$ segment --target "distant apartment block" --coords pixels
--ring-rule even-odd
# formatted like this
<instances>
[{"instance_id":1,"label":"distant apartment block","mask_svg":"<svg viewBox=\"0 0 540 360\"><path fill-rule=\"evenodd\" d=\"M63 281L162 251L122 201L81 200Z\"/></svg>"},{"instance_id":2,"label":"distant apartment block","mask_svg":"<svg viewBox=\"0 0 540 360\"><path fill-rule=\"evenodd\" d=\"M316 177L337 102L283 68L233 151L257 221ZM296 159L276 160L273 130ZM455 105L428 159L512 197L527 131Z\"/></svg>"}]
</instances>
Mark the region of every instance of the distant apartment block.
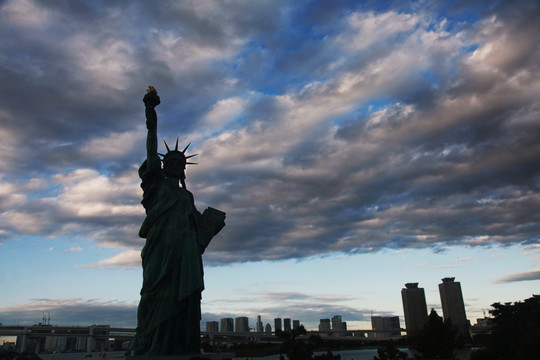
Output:
<instances>
[{"instance_id":1,"label":"distant apartment block","mask_svg":"<svg viewBox=\"0 0 540 360\"><path fill-rule=\"evenodd\" d=\"M237 317L235 320L235 332L249 332L249 319L246 317Z\"/></svg>"},{"instance_id":2,"label":"distant apartment block","mask_svg":"<svg viewBox=\"0 0 540 360\"><path fill-rule=\"evenodd\" d=\"M492 330L495 325L493 318L489 318L486 317L477 319L477 323L475 325L471 326L470 333L471 331L471 337L474 337L481 334L491 334Z\"/></svg>"},{"instance_id":3,"label":"distant apartment block","mask_svg":"<svg viewBox=\"0 0 540 360\"><path fill-rule=\"evenodd\" d=\"M442 278L442 283L439 284L439 290L444 318L446 322L449 318L452 324L458 328L458 333L468 340L469 336L469 323L466 317L466 315L460 282L454 282L454 277Z\"/></svg>"},{"instance_id":4,"label":"distant apartment block","mask_svg":"<svg viewBox=\"0 0 540 360\"><path fill-rule=\"evenodd\" d=\"M300 326L300 321L298 320L293 320L293 330L299 328Z\"/></svg>"},{"instance_id":5,"label":"distant apartment block","mask_svg":"<svg viewBox=\"0 0 540 360\"><path fill-rule=\"evenodd\" d=\"M345 321L344 323L342 320L342 316L340 315L334 315L331 320L332 326L332 330L335 331L342 331L347 330L347 326Z\"/></svg>"},{"instance_id":6,"label":"distant apartment block","mask_svg":"<svg viewBox=\"0 0 540 360\"><path fill-rule=\"evenodd\" d=\"M286 331L290 331L292 330L291 325L291 319L289 318L284 318L283 321L283 330Z\"/></svg>"},{"instance_id":7,"label":"distant apartment block","mask_svg":"<svg viewBox=\"0 0 540 360\"><path fill-rule=\"evenodd\" d=\"M275 332L282 331L282 319L280 318L275 318L274 321L274 330Z\"/></svg>"},{"instance_id":8,"label":"distant apartment block","mask_svg":"<svg viewBox=\"0 0 540 360\"><path fill-rule=\"evenodd\" d=\"M324 331L329 331L331 330L330 319L320 319L319 330L319 331L323 332Z\"/></svg>"},{"instance_id":9,"label":"distant apartment block","mask_svg":"<svg viewBox=\"0 0 540 360\"><path fill-rule=\"evenodd\" d=\"M373 337L393 337L401 335L400 328L399 317L397 316L384 317L380 316L372 316L371 319L372 326L372 330L382 330L373 333ZM395 330L393 331L387 331L389 330Z\"/></svg>"},{"instance_id":10,"label":"distant apartment block","mask_svg":"<svg viewBox=\"0 0 540 360\"><path fill-rule=\"evenodd\" d=\"M428 316L424 289L418 287L418 283L407 283L401 292L404 311L406 331L408 337L412 337L416 336L426 323Z\"/></svg>"},{"instance_id":11,"label":"distant apartment block","mask_svg":"<svg viewBox=\"0 0 540 360\"><path fill-rule=\"evenodd\" d=\"M207 322L206 323L206 332L218 332L219 330L219 323L216 321L209 321Z\"/></svg>"},{"instance_id":12,"label":"distant apartment block","mask_svg":"<svg viewBox=\"0 0 540 360\"><path fill-rule=\"evenodd\" d=\"M221 332L233 332L234 330L234 320L231 318L223 318L220 320L221 324Z\"/></svg>"}]
</instances>

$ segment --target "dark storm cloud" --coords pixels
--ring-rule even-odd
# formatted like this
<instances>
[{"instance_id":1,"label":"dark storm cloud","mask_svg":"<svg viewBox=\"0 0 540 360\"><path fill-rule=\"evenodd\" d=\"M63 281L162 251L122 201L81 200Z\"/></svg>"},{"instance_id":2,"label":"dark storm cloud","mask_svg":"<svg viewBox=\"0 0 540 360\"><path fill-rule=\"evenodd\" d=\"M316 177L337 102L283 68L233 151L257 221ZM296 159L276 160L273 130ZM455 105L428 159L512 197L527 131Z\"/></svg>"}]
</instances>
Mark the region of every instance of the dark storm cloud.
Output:
<instances>
[{"instance_id":1,"label":"dark storm cloud","mask_svg":"<svg viewBox=\"0 0 540 360\"><path fill-rule=\"evenodd\" d=\"M7 38L1 45L3 64L0 68L0 78L4 84L18 84L3 92L0 106L8 113L3 122L5 128L16 134L18 143L25 144L19 153L29 159L33 153L35 161L24 168L33 167L40 172L60 163L62 168L77 166L98 166L95 157L92 161L76 150L80 145L114 131L127 131L134 128L140 113L133 114L131 109L141 105L140 95L149 81L174 94L179 108L187 108L175 116L182 118L197 118L203 110L181 100L191 97L206 107L211 103L200 100L209 96L208 85L218 83L225 75L219 67L203 66L194 62L186 71L176 72L152 50L152 46L164 40L151 28L159 25L165 16L173 16L177 24L182 24L182 18L176 18L174 12L167 12L168 7L175 7L175 1L167 6L151 7L160 10L155 18L140 17L148 10L136 5L89 7L84 2L55 3L41 2L30 8L23 7L27 2L16 4L8 2L4 6L5 26L17 41ZM202 22L216 27L215 33L225 36L227 21L215 22L210 19L200 19L186 30L177 32L171 30L171 35L185 36L200 46L201 36L194 36L191 30ZM236 24L235 32L248 31L250 23L255 28L265 29L254 10L250 13L254 20ZM191 48L174 48L173 44L173 52L178 52L177 62L186 62L183 52ZM135 16L141 29L137 34L131 28ZM177 14L184 14L184 19L198 19L180 8ZM11 174L18 169L16 162L9 167ZM35 19L27 19L22 11L28 11ZM236 16L234 10L226 7L232 19ZM203 36L206 40L214 35L208 34ZM173 81L180 75L182 81Z\"/></svg>"},{"instance_id":2,"label":"dark storm cloud","mask_svg":"<svg viewBox=\"0 0 540 360\"><path fill-rule=\"evenodd\" d=\"M524 58L537 57L538 46L529 46L528 55L504 60L504 70L515 69L504 77L492 71L484 74L463 55L456 64L462 63L452 77L440 79L436 96L417 110L418 100L410 102L412 108L401 105L362 118L337 131L338 139L346 139L350 148L345 166L334 173L322 172L323 178L291 178L278 174L272 175L282 180L277 193L284 198L276 208L294 217L298 229L304 236L288 239L283 235L272 242L274 247L282 246L290 250L286 257L297 257L297 248L306 255L338 249L362 251L384 247L401 247L448 246L454 244L488 244L493 242L510 243L534 243L538 241L538 175L538 123L533 120L538 114L538 99L527 85L537 82L537 78L528 79L526 74L534 74L535 64L524 62ZM318 136L300 142L284 156L284 167L314 167L316 162L325 160L325 165L337 160L326 153ZM520 21L517 17L509 19L510 32L506 32L503 23L497 24L495 32L478 25L478 33L491 33L488 42L478 53L502 46L497 40L498 31L504 31L508 42L518 42L524 32L533 31L534 26L514 32L514 25ZM372 154L353 153L355 147L362 150L358 143L374 144ZM375 173L366 181L352 182L347 179L362 175L364 168ZM520 72L525 73L520 88L509 82L509 77ZM294 199L302 199L303 206L311 208L311 214L296 213L298 205ZM488 54L489 60L498 65L498 58L504 55L501 49ZM262 238L257 253L260 258L265 254ZM286 196L289 183L296 195ZM311 200L319 200L319 206L311 207ZM537 7L531 16L538 17ZM410 97L402 96L406 105ZM258 234L246 235L254 240ZM248 216L245 220L250 224L252 219ZM319 186L309 186L312 181Z\"/></svg>"},{"instance_id":3,"label":"dark storm cloud","mask_svg":"<svg viewBox=\"0 0 540 360\"><path fill-rule=\"evenodd\" d=\"M85 2L59 2L7 1L0 6L0 30L11 35L0 40L0 78L3 84L0 99L0 150L4 155L0 161L1 240L8 241L22 235L83 236L103 245L127 248L117 265L139 264L136 252L143 242L136 234L143 215L136 169L145 156L145 133L142 94L149 83L157 87L163 102L158 108L160 138L194 142L190 150L199 154L199 165L188 169L188 186L194 193L200 210L212 205L227 212L227 226L205 254L208 264L298 258L336 252L365 252L391 248L431 248L438 251L454 245L536 244L540 229L539 102L539 6L532 2L509 8L506 3L444 8L450 19L465 17L450 24L434 12L443 9L433 1L421 11L409 6L346 6L340 3L210 2L121 2L92 6ZM104 259L102 264L114 266L114 260Z\"/></svg>"}]
</instances>

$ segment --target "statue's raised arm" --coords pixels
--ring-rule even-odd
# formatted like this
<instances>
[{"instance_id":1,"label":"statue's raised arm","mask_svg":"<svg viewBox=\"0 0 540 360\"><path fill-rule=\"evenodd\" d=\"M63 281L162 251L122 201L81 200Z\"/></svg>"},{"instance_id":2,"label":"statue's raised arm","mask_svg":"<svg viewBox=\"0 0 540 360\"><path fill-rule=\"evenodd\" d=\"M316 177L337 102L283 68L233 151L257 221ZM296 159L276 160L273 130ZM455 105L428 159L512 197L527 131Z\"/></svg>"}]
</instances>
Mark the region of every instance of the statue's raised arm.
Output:
<instances>
[{"instance_id":1,"label":"statue's raised arm","mask_svg":"<svg viewBox=\"0 0 540 360\"><path fill-rule=\"evenodd\" d=\"M160 99L155 88L153 86L149 86L146 94L143 99L145 106L146 123L148 131L147 138L146 146L147 150L147 158L148 164L146 165L150 168L160 167L160 160L158 156L157 149L157 115L155 109L156 106L160 104Z\"/></svg>"}]
</instances>

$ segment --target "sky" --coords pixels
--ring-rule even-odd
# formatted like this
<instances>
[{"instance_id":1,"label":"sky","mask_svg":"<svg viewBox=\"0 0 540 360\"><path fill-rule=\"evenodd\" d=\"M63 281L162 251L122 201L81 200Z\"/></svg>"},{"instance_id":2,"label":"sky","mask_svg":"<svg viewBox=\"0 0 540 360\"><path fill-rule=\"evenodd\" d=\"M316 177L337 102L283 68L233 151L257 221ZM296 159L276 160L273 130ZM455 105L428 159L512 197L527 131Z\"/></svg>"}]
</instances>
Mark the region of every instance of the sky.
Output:
<instances>
[{"instance_id":1,"label":"sky","mask_svg":"<svg viewBox=\"0 0 540 360\"><path fill-rule=\"evenodd\" d=\"M247 316L253 328L258 314L266 325L276 317L297 319L309 329L316 329L320 319L341 315L351 329L370 329L370 315L397 316L405 327L400 293L405 283L416 282L425 289L428 308L441 309L438 285L443 277L455 277L461 284L468 318L474 324L496 302L520 301L540 292L540 8L538 1L253 1L75 1L0 0L0 324L28 325L42 322L44 312L53 325L107 324L134 328L142 278L140 251L145 242L137 234L144 217L138 168L145 158L146 128L142 98L148 85L155 86L162 100L157 109L160 152L166 151L161 141L187 143L198 164L187 167L187 184L200 211L211 205L227 213L226 226L203 254L206 287L202 300L203 324L225 317Z\"/></svg>"}]
</instances>

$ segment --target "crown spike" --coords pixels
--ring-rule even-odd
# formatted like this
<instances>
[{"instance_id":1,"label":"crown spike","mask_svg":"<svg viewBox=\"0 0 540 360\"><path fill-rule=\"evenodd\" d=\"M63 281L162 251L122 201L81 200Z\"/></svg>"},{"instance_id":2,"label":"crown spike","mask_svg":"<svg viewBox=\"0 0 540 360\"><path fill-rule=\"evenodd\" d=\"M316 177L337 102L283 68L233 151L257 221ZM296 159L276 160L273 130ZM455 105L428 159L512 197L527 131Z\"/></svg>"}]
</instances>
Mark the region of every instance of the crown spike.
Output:
<instances>
[{"instance_id":1,"label":"crown spike","mask_svg":"<svg viewBox=\"0 0 540 360\"><path fill-rule=\"evenodd\" d=\"M186 146L182 152L183 153L185 153L187 149L188 149L191 144L191 141L190 144L189 142L187 146Z\"/></svg>"},{"instance_id":2,"label":"crown spike","mask_svg":"<svg viewBox=\"0 0 540 360\"><path fill-rule=\"evenodd\" d=\"M165 154L159 153L157 154L160 156L165 157Z\"/></svg>"},{"instance_id":3,"label":"crown spike","mask_svg":"<svg viewBox=\"0 0 540 360\"><path fill-rule=\"evenodd\" d=\"M165 140L163 140L166 148L168 152L170 152L170 148L169 147Z\"/></svg>"},{"instance_id":4,"label":"crown spike","mask_svg":"<svg viewBox=\"0 0 540 360\"><path fill-rule=\"evenodd\" d=\"M198 155L199 154L194 154L190 155L184 157L187 159L188 159Z\"/></svg>"},{"instance_id":5,"label":"crown spike","mask_svg":"<svg viewBox=\"0 0 540 360\"><path fill-rule=\"evenodd\" d=\"M175 151L178 151L178 139L179 141L178 136L176 140Z\"/></svg>"},{"instance_id":6,"label":"crown spike","mask_svg":"<svg viewBox=\"0 0 540 360\"><path fill-rule=\"evenodd\" d=\"M186 164L191 165L196 165L199 163L190 162L186 162Z\"/></svg>"}]
</instances>

